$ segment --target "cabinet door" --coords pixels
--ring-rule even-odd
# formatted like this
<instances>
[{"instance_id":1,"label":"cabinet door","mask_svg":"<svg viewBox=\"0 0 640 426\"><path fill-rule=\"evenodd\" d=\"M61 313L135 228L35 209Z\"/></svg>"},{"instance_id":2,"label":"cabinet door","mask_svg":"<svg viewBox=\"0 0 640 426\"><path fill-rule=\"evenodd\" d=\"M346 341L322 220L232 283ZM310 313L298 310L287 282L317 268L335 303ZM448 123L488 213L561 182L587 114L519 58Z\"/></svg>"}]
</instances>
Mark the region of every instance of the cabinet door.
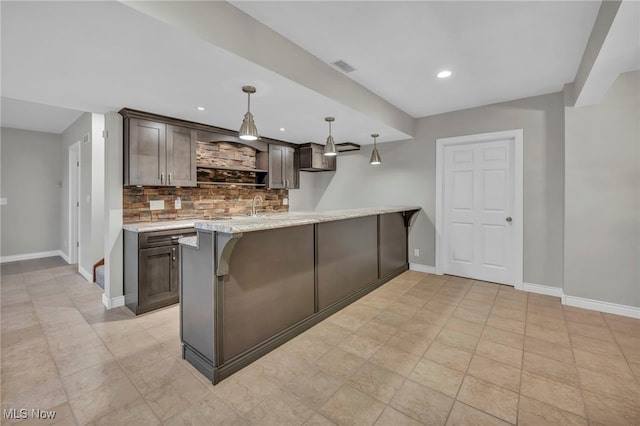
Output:
<instances>
[{"instance_id":1,"label":"cabinet door","mask_svg":"<svg viewBox=\"0 0 640 426\"><path fill-rule=\"evenodd\" d=\"M144 308L145 306L154 304L165 305L172 301L178 302L178 286L179 246L174 245L148 249L141 249L139 252L139 279L138 288L139 296L138 305Z\"/></svg>"},{"instance_id":2,"label":"cabinet door","mask_svg":"<svg viewBox=\"0 0 640 426\"><path fill-rule=\"evenodd\" d=\"M299 173L296 155L296 149L289 147L284 147L284 153L283 174L285 178L285 188L292 189L299 188L299 181L298 179Z\"/></svg>"},{"instance_id":3,"label":"cabinet door","mask_svg":"<svg viewBox=\"0 0 640 426\"><path fill-rule=\"evenodd\" d=\"M197 144L196 139L196 131L192 129L170 125L167 125L167 179L165 183L170 186L197 186L196 155Z\"/></svg>"},{"instance_id":4,"label":"cabinet door","mask_svg":"<svg viewBox=\"0 0 640 426\"><path fill-rule=\"evenodd\" d=\"M132 185L142 185L157 186L166 184L166 124L133 118L129 120L129 130L125 140L127 142L125 152L128 162L127 173L128 179L125 180L125 184Z\"/></svg>"},{"instance_id":5,"label":"cabinet door","mask_svg":"<svg viewBox=\"0 0 640 426\"><path fill-rule=\"evenodd\" d=\"M268 183L268 188L281 189L286 187L284 168L286 152L285 151L286 147L275 145L269 145L269 160Z\"/></svg>"}]
</instances>

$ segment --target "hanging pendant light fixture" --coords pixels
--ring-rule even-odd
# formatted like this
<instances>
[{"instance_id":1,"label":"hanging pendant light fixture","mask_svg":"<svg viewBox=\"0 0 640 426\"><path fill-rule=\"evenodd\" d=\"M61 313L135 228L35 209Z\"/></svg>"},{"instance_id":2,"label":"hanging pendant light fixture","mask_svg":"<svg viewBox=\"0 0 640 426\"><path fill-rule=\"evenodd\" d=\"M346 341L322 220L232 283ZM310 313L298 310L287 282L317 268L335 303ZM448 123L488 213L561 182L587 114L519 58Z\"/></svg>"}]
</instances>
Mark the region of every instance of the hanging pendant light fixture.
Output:
<instances>
[{"instance_id":1,"label":"hanging pendant light fixture","mask_svg":"<svg viewBox=\"0 0 640 426\"><path fill-rule=\"evenodd\" d=\"M242 124L239 131L239 135L240 139L247 140L258 140L258 132L256 126L254 122L253 116L250 111L250 95L256 92L256 88L252 86L243 86L242 91L248 95L248 105L247 112L244 117Z\"/></svg>"},{"instance_id":2,"label":"hanging pendant light fixture","mask_svg":"<svg viewBox=\"0 0 640 426\"><path fill-rule=\"evenodd\" d=\"M331 134L331 123L336 119L333 117L325 117L325 122L326 120L329 124L329 135L326 142L324 150L324 155L327 156L335 156L338 154L337 153L334 140Z\"/></svg>"},{"instance_id":3,"label":"hanging pendant light fixture","mask_svg":"<svg viewBox=\"0 0 640 426\"><path fill-rule=\"evenodd\" d=\"M371 165L376 165L381 164L381 158L378 152L377 147L376 138L380 135L378 134L372 134L371 136L373 137L374 141L374 147L371 155L370 162Z\"/></svg>"}]
</instances>

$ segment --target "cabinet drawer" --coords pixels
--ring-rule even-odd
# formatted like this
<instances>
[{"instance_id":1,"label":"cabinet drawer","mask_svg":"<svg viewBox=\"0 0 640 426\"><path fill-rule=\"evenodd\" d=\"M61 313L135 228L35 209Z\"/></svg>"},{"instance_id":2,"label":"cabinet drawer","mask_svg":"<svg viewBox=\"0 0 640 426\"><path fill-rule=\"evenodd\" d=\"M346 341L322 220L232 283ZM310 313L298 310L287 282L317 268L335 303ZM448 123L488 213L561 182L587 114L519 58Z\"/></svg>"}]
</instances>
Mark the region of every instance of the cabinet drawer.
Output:
<instances>
[{"instance_id":1,"label":"cabinet drawer","mask_svg":"<svg viewBox=\"0 0 640 426\"><path fill-rule=\"evenodd\" d=\"M175 244L177 244L179 239L185 237L195 236L197 233L194 228L185 228L183 229L177 229L165 231L144 232L139 234L139 246L141 249L165 246Z\"/></svg>"}]
</instances>

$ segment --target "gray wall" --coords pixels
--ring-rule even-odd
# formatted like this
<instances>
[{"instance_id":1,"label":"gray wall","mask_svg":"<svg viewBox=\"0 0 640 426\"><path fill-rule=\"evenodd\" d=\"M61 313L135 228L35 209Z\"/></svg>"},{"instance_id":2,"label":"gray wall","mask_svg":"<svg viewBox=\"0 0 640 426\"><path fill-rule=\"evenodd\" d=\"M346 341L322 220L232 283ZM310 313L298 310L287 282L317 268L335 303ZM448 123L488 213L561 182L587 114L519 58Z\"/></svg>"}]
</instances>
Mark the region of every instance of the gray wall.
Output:
<instances>
[{"instance_id":1,"label":"gray wall","mask_svg":"<svg viewBox=\"0 0 640 426\"><path fill-rule=\"evenodd\" d=\"M638 307L640 303L640 102L640 72L621 74L599 105L584 107L566 107L566 113L565 240L565 294L568 295Z\"/></svg>"},{"instance_id":2,"label":"gray wall","mask_svg":"<svg viewBox=\"0 0 640 426\"><path fill-rule=\"evenodd\" d=\"M523 128L524 132L524 282L559 287L563 285L564 148L564 103L562 93L545 95L417 119L416 139L406 141L378 144L383 161L380 166L369 166L368 161L372 147L368 145L358 152L339 155L336 172L325 172L301 178L301 190L290 192L292 210L325 210L386 205L420 205L423 210L414 220L410 234L410 262L430 266L435 264L435 140L440 138ZM413 248L420 248L420 257L413 257ZM310 188L313 196L300 194Z\"/></svg>"},{"instance_id":3,"label":"gray wall","mask_svg":"<svg viewBox=\"0 0 640 426\"><path fill-rule=\"evenodd\" d=\"M1 183L0 196L8 199L8 204L1 207L1 257L55 251L59 249L59 233L61 194L62 166L63 162L60 151L61 143L61 135L7 128L1 128Z\"/></svg>"}]
</instances>

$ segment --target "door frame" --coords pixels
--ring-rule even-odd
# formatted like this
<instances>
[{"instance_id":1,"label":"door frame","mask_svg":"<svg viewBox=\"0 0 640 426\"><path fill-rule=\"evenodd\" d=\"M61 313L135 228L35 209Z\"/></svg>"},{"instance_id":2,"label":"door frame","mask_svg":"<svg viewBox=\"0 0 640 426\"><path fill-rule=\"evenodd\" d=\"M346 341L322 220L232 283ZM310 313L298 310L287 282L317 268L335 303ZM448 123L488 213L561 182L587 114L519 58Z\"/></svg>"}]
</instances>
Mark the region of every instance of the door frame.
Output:
<instances>
[{"instance_id":1,"label":"door frame","mask_svg":"<svg viewBox=\"0 0 640 426\"><path fill-rule=\"evenodd\" d=\"M69 264L75 264L79 263L80 253L81 248L77 245L80 240L80 212L81 206L80 199L81 195L80 166L80 155L81 143L79 141L69 146L68 151L68 195L68 238L67 238L69 250Z\"/></svg>"},{"instance_id":2,"label":"door frame","mask_svg":"<svg viewBox=\"0 0 640 426\"><path fill-rule=\"evenodd\" d=\"M444 245L442 238L445 222L444 195L444 155L445 147L457 145L462 145L506 139L510 139L513 143L514 163L514 172L515 180L514 185L515 193L513 219L513 229L515 233L515 257L514 274L515 280L512 284L517 289L523 289L523 246L524 242L523 233L523 166L524 162L523 143L523 128L503 131L462 136L441 138L436 139L436 178L435 241L436 245L435 256L435 272L439 275L444 275L444 265L445 253L443 253Z\"/></svg>"}]
</instances>

